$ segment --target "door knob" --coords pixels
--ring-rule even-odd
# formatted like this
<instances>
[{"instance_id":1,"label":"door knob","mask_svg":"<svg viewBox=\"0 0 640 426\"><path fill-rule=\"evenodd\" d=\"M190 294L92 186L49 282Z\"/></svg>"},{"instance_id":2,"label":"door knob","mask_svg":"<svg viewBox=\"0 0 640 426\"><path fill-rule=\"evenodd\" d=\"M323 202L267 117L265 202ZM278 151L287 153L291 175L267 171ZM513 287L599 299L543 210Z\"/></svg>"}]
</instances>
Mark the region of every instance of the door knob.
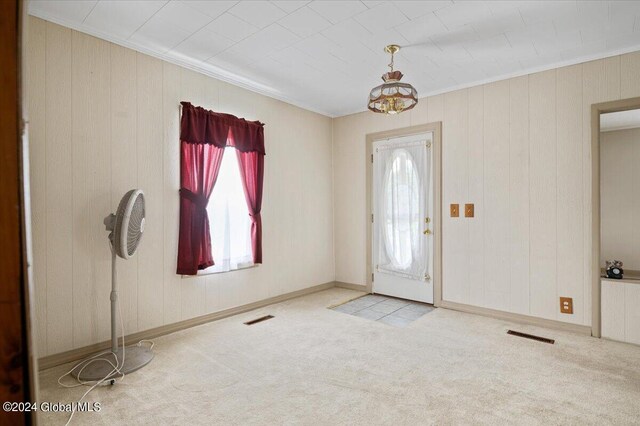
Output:
<instances>
[{"instance_id":1,"label":"door knob","mask_svg":"<svg viewBox=\"0 0 640 426\"><path fill-rule=\"evenodd\" d=\"M427 229L423 231L423 234L426 235L431 234L431 230L429 229Z\"/></svg>"}]
</instances>

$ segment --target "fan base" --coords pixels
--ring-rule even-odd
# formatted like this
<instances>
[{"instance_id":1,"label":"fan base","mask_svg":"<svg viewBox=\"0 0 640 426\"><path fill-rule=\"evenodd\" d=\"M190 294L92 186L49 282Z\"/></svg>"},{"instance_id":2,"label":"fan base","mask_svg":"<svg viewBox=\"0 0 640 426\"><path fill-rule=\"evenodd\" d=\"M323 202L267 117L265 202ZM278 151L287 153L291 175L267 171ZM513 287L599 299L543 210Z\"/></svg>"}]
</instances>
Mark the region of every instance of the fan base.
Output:
<instances>
[{"instance_id":1,"label":"fan base","mask_svg":"<svg viewBox=\"0 0 640 426\"><path fill-rule=\"evenodd\" d=\"M111 352L103 355L92 360L86 360L76 366L71 372L72 376L81 381L98 381L103 379L114 369L110 362L116 365L115 355ZM152 351L147 347L135 345L125 347L125 356L124 363L122 363L122 348L119 348L115 354L117 356L119 365L123 365L119 370L126 375L131 373L145 366L153 359L154 355ZM107 379L120 378L122 374L115 372L107 377Z\"/></svg>"}]
</instances>

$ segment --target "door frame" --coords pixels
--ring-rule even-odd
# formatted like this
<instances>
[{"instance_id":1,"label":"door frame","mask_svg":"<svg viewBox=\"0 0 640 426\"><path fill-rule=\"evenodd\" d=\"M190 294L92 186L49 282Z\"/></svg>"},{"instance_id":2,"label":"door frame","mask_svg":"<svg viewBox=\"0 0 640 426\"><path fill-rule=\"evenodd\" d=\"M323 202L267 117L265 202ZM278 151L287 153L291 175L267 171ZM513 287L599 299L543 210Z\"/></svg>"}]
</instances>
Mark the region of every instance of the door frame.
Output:
<instances>
[{"instance_id":1,"label":"door frame","mask_svg":"<svg viewBox=\"0 0 640 426\"><path fill-rule=\"evenodd\" d=\"M367 227L366 236L366 291L370 294L373 290L372 239L373 228L372 224L373 204L372 206L373 174L372 160L373 156L373 142L379 140L413 135L422 133L433 132L432 151L434 202L433 210L434 214L433 221L434 238L433 269L433 296L434 306L439 307L442 301L442 169L441 165L442 153L441 139L442 129L442 122L431 123L367 134L366 138L366 221Z\"/></svg>"},{"instance_id":2,"label":"door frame","mask_svg":"<svg viewBox=\"0 0 640 426\"><path fill-rule=\"evenodd\" d=\"M601 284L600 251L600 238L601 226L600 217L601 213L600 174L600 114L607 113L625 111L635 109L640 109L640 97L626 99L592 104L591 109L591 146L592 168L592 180L591 184L592 196L592 267L591 271L592 285L592 325L591 323L592 336L597 337L601 337Z\"/></svg>"},{"instance_id":3,"label":"door frame","mask_svg":"<svg viewBox=\"0 0 640 426\"><path fill-rule=\"evenodd\" d=\"M0 366L5 379L0 385L0 401L5 402L35 402L37 393L37 362L34 357L32 312L33 300L33 289L30 282L30 270L28 264L30 249L28 168L28 139L23 87L24 75L23 57L25 18L25 4L22 0L0 1L0 38L7 41L0 46L0 59L4 65L0 70L0 80L4 85L0 94L0 197L0 233L3 237L3 254L0 259L0 343L4 352L0 356ZM36 424L37 412L29 411L7 411L2 410L0 414L0 423L10 425Z\"/></svg>"}]
</instances>

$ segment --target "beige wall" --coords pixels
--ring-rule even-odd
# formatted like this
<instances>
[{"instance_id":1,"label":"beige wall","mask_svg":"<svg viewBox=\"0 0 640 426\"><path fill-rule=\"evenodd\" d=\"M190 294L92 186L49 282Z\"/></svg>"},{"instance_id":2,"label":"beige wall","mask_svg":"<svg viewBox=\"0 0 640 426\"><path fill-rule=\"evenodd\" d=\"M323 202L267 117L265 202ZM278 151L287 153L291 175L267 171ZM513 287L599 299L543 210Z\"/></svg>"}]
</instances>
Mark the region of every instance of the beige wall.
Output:
<instances>
[{"instance_id":1,"label":"beige wall","mask_svg":"<svg viewBox=\"0 0 640 426\"><path fill-rule=\"evenodd\" d=\"M365 201L365 134L435 121L443 121L443 201L446 213L450 203L475 203L475 219L443 217L443 296L445 300L584 325L591 324L591 203L590 104L640 95L640 53L633 53L502 81L422 99L415 109L395 117L387 117L366 112L334 119L334 180L336 280L361 285L366 284L366 230L368 225ZM559 314L559 295L574 298L574 315Z\"/></svg>"},{"instance_id":2,"label":"beige wall","mask_svg":"<svg viewBox=\"0 0 640 426\"><path fill-rule=\"evenodd\" d=\"M624 262L624 269L640 271L640 128L601 133L601 173L601 265L603 268L606 260L616 259Z\"/></svg>"},{"instance_id":3,"label":"beige wall","mask_svg":"<svg viewBox=\"0 0 640 426\"><path fill-rule=\"evenodd\" d=\"M366 217L365 134L437 121L443 121L443 204L475 202L476 218L443 218L443 295L445 300L587 325L591 322L591 213L590 104L640 95L640 53L628 54L421 99L416 109L395 117L361 113L332 120L66 28L29 17L27 86L30 120L32 199L38 347L42 356L105 340L109 332L109 251L101 219L116 207L121 195L131 187L141 187L147 193L149 229L135 259L118 263L126 333L148 329L333 280L362 285L366 284ZM254 269L187 279L175 275L179 181L178 104L181 100L264 122L267 150L264 201L264 265ZM558 313L558 296L573 296L575 313L571 317Z\"/></svg>"},{"instance_id":4,"label":"beige wall","mask_svg":"<svg viewBox=\"0 0 640 426\"><path fill-rule=\"evenodd\" d=\"M32 17L28 18L27 81L29 116L37 341L39 357L106 340L109 335L110 254L102 219L116 208L120 198L129 188L138 187L145 190L148 216L145 237L135 258L117 263L126 333L136 332L244 304L334 280L331 119L292 106L63 27ZM266 161L263 212L264 234L264 264L257 268L184 280L175 274L178 224L179 156L179 103L182 99L207 108L265 122Z\"/></svg>"}]
</instances>

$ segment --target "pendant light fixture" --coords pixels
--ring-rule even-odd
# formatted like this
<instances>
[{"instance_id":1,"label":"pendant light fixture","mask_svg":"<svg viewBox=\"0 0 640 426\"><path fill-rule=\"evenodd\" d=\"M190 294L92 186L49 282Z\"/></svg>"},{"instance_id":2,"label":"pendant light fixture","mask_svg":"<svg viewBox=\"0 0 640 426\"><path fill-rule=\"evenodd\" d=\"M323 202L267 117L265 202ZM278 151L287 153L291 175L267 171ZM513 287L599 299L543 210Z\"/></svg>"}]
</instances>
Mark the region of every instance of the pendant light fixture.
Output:
<instances>
[{"instance_id":1,"label":"pendant light fixture","mask_svg":"<svg viewBox=\"0 0 640 426\"><path fill-rule=\"evenodd\" d=\"M415 88L410 84L400 82L403 76L401 72L394 69L394 54L399 51L401 47L397 45L388 45L383 50L391 55L391 61L389 64L390 71L382 75L383 84L372 89L369 96L368 109L376 113L393 114L397 114L413 108L418 103L417 92Z\"/></svg>"}]
</instances>

